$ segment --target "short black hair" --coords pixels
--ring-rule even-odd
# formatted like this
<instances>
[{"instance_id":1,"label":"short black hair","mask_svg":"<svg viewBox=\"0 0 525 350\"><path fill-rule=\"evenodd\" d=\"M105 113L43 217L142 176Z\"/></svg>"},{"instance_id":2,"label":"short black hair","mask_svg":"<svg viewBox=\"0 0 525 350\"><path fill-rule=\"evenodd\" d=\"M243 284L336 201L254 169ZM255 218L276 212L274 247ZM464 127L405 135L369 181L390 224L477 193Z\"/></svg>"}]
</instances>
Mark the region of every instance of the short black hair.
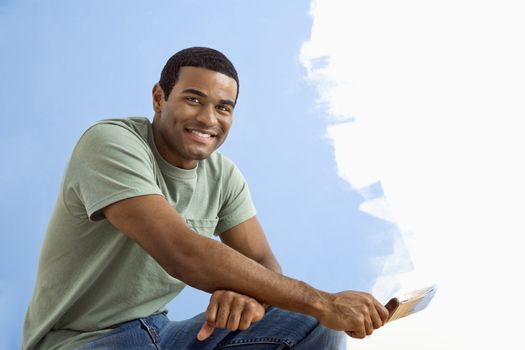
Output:
<instances>
[{"instance_id":1,"label":"short black hair","mask_svg":"<svg viewBox=\"0 0 525 350\"><path fill-rule=\"evenodd\" d=\"M235 100L237 100L239 92L239 81L236 69L230 60L222 53L217 50L205 47L191 47L182 50L174 54L166 63L161 73L159 84L163 91L165 100L167 99L178 79L179 72L180 68L186 66L206 68L226 75L234 79L237 84L237 92Z\"/></svg>"}]
</instances>

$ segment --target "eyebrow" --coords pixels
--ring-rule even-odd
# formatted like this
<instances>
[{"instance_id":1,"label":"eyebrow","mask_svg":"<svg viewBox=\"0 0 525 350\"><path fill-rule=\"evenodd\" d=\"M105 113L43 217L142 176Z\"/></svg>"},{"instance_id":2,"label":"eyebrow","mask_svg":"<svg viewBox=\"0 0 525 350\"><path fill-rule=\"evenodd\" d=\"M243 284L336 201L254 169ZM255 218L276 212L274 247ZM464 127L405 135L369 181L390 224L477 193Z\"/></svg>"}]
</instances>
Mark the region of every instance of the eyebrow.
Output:
<instances>
[{"instance_id":1,"label":"eyebrow","mask_svg":"<svg viewBox=\"0 0 525 350\"><path fill-rule=\"evenodd\" d=\"M199 90L191 88L190 88L182 90L182 93L187 93L194 94L198 96L204 97L208 97L205 93ZM231 100L227 99L223 99L219 101L220 104L229 105L232 107L235 107L235 103Z\"/></svg>"}]
</instances>

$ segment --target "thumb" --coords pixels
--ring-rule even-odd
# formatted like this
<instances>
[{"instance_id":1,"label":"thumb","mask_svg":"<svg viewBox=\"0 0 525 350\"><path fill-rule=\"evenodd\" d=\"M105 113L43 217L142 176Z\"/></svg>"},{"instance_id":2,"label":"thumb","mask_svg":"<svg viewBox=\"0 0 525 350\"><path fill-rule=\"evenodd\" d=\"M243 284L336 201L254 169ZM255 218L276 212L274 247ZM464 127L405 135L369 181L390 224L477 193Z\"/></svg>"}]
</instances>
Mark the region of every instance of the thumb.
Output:
<instances>
[{"instance_id":1,"label":"thumb","mask_svg":"<svg viewBox=\"0 0 525 350\"><path fill-rule=\"evenodd\" d=\"M214 327L211 325L207 323L204 323L201 328L197 335L197 339L200 341L202 341L206 339L213 333Z\"/></svg>"}]
</instances>

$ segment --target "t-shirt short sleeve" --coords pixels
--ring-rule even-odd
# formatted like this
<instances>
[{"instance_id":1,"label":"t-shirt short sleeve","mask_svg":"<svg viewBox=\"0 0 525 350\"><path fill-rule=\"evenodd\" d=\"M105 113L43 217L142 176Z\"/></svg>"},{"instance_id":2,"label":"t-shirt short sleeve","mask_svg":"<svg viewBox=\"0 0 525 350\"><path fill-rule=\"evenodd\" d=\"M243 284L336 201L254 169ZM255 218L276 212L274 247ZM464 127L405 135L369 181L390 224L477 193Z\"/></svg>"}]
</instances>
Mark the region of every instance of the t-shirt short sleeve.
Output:
<instances>
[{"instance_id":1,"label":"t-shirt short sleeve","mask_svg":"<svg viewBox=\"0 0 525 350\"><path fill-rule=\"evenodd\" d=\"M247 220L256 215L256 211L251 196L248 185L244 177L238 168L228 159L224 157L225 167L225 173L223 179L223 202L218 214L219 221L215 231L216 235L219 235L231 228Z\"/></svg>"},{"instance_id":2,"label":"t-shirt short sleeve","mask_svg":"<svg viewBox=\"0 0 525 350\"><path fill-rule=\"evenodd\" d=\"M91 127L82 135L73 152L64 176L63 185L65 205L73 216L86 216L91 220L99 220L103 218L102 209L111 204L124 199L142 195L162 193L155 179L154 157L146 141L130 128L121 125L108 123L99 123Z\"/></svg>"}]
</instances>

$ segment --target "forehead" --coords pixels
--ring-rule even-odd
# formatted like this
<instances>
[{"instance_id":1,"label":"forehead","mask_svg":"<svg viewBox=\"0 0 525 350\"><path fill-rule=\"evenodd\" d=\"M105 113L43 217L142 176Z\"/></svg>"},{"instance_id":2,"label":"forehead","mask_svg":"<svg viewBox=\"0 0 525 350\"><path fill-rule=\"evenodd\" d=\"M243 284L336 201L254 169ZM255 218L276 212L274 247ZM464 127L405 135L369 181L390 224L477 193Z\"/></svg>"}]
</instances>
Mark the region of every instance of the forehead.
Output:
<instances>
[{"instance_id":1,"label":"forehead","mask_svg":"<svg viewBox=\"0 0 525 350\"><path fill-rule=\"evenodd\" d=\"M212 96L216 95L222 99L227 98L233 100L235 100L237 89L237 84L234 79L222 73L204 68L198 67L185 66L180 68L178 78L176 83L174 89L181 91L188 89L196 89L201 91L208 95Z\"/></svg>"}]
</instances>

